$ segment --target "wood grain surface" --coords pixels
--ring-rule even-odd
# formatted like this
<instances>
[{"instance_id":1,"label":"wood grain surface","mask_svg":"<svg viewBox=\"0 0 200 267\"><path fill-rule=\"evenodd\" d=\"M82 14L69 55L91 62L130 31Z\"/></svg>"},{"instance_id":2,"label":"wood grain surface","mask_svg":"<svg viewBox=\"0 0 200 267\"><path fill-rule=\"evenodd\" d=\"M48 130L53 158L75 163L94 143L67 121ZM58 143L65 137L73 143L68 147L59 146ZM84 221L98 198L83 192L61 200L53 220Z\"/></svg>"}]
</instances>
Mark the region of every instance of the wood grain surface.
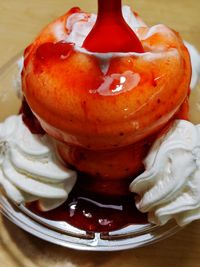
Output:
<instances>
[{"instance_id":1,"label":"wood grain surface","mask_svg":"<svg viewBox=\"0 0 200 267\"><path fill-rule=\"evenodd\" d=\"M0 215L0 266L3 267L43 267L50 266L59 267L94 267L98 266L109 267L127 267L131 266L140 267L167 267L171 266L178 267L196 267L200 266L200 221L193 223L185 228L179 233L168 239L148 247L120 252L105 253L79 252L53 245L38 239L23 231L11 223ZM63 13L72 6L79 6L88 11L96 11L96 0L85 1L75 0L35 0L31 1L23 0L0 0L0 69L7 61L25 48L45 24ZM123 1L133 7L143 18L150 25L160 23L164 23L180 32L184 39L193 44L200 50L200 0L136 0L134 1ZM4 114L0 118L5 117L4 108L11 109L11 103L5 107L0 101L0 113ZM193 97L193 101L200 99L200 93L196 91ZM200 115L196 110L195 117L196 122L200 121Z\"/></svg>"}]
</instances>

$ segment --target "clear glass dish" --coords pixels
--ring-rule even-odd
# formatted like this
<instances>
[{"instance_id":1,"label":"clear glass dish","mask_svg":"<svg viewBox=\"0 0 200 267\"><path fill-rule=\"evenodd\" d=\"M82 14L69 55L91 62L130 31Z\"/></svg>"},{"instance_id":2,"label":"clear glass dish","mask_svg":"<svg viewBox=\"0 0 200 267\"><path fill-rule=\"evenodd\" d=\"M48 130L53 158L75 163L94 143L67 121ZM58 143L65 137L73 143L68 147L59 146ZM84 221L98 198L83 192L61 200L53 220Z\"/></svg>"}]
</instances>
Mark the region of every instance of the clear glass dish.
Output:
<instances>
[{"instance_id":1,"label":"clear glass dish","mask_svg":"<svg viewBox=\"0 0 200 267\"><path fill-rule=\"evenodd\" d=\"M9 200L2 190L0 192L0 212L16 225L24 230L37 237L47 241L61 246L80 250L95 251L116 251L139 247L157 242L174 234L182 228L178 226L173 222L170 222L163 226L157 226L150 224L134 224L116 231L113 231L105 233L92 233L81 230L61 221L59 222L45 219L35 214L29 210L23 205L17 206ZM8 116L17 113L20 107L20 100L18 99L14 84L19 73L17 62L20 58L20 54L10 60L7 64L0 68L0 122Z\"/></svg>"}]
</instances>

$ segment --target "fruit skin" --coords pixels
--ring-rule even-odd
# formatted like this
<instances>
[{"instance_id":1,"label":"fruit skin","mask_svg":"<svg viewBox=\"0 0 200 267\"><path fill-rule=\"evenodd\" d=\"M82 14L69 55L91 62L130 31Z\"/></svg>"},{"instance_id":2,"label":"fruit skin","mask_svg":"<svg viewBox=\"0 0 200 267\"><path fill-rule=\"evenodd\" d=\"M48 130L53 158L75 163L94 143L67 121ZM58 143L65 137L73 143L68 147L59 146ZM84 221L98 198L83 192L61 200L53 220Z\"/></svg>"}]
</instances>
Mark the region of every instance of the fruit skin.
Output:
<instances>
[{"instance_id":1,"label":"fruit skin","mask_svg":"<svg viewBox=\"0 0 200 267\"><path fill-rule=\"evenodd\" d=\"M50 135L63 144L58 146L59 151L65 160L79 170L94 175L98 172L97 163L101 166L102 173L101 177L111 179L128 178L122 171L132 165L132 169L128 175L135 175L141 168L143 159L147 152L143 147L147 145L148 137L158 133L179 113L179 118L187 118L187 107L189 85L191 76L191 66L188 52L178 34L162 25L158 25L152 28L143 27L136 31L146 52L139 55L133 54L113 56L109 62L107 74L103 73L97 56L75 50L73 44L68 44L63 41L68 36L68 31L65 27L67 19L74 12L82 12L77 8L70 11L60 18L46 27L34 42L25 50L25 62L22 74L23 90L26 100L33 112L40 122L43 129ZM123 152L124 158L121 170L113 168L112 172L107 170L109 154L111 152L110 164L116 165L120 148ZM86 153L90 160L77 163L72 154L68 155L69 150L80 154L82 150ZM99 89L106 79L114 79L106 94ZM137 152L136 165L132 164L135 144L141 144L141 149ZM121 91L116 93L116 86L120 86L120 77L126 80L122 87ZM55 34L55 28L59 28L59 34ZM92 157L97 159L92 164ZM128 76L132 77L131 82Z\"/></svg>"}]
</instances>

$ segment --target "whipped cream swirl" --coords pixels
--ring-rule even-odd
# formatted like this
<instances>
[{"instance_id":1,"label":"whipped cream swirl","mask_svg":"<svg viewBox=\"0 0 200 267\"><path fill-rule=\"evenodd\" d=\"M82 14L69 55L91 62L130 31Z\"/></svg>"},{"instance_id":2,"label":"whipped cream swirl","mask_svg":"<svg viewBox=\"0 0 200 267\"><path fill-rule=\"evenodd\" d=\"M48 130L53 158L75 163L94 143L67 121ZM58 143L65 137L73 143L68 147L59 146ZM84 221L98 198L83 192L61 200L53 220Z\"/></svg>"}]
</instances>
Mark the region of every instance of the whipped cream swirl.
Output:
<instances>
[{"instance_id":1,"label":"whipped cream swirl","mask_svg":"<svg viewBox=\"0 0 200 267\"><path fill-rule=\"evenodd\" d=\"M196 126L187 121L180 120L175 122L171 130L155 142L149 154L145 160L146 171L139 176L131 183L130 188L131 191L137 193L136 202L137 208L142 212L148 212L149 221L153 223L162 225L171 219L175 219L180 226L183 226L195 220L200 219L200 125Z\"/></svg>"},{"instance_id":2,"label":"whipped cream swirl","mask_svg":"<svg viewBox=\"0 0 200 267\"><path fill-rule=\"evenodd\" d=\"M39 135L33 135L24 124L21 115L19 116L12 116L5 120L5 122L0 124L0 183L6 192L8 197L17 204L30 202L38 200L39 206L41 210L45 211L53 209L61 205L66 200L76 181L76 172L75 172L64 167L56 155L54 146L50 138L46 135L43 136Z\"/></svg>"},{"instance_id":3,"label":"whipped cream swirl","mask_svg":"<svg viewBox=\"0 0 200 267\"><path fill-rule=\"evenodd\" d=\"M196 48L192 45L186 42L184 42L184 43L187 48L189 52L191 61L192 69L192 74L191 81L190 85L191 89L194 89L199 82L200 80L200 54Z\"/></svg>"}]
</instances>

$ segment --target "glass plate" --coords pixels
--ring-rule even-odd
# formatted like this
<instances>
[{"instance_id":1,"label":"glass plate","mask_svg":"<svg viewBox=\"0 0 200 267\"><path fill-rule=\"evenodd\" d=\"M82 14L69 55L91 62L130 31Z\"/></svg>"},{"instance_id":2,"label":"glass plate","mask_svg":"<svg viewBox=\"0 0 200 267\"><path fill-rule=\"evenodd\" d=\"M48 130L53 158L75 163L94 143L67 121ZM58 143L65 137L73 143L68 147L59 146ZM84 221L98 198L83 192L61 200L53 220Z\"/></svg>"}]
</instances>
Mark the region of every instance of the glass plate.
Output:
<instances>
[{"instance_id":1,"label":"glass plate","mask_svg":"<svg viewBox=\"0 0 200 267\"><path fill-rule=\"evenodd\" d=\"M139 247L151 244L166 238L174 234L182 228L178 226L173 222L170 222L163 226L157 226L150 224L134 224L116 231L113 231L105 233L96 233L86 232L70 225L62 221L58 222L45 219L35 214L22 205L17 206L9 200L1 189L0 196L0 212L16 225L24 230L37 237L47 241L61 246L80 250L95 251L116 251ZM20 54L10 60L7 64L0 68L0 105L1 109L0 116L1 121L11 114L15 114L18 112L20 105L20 100L18 99L14 84L19 72L16 61L20 59Z\"/></svg>"}]
</instances>

